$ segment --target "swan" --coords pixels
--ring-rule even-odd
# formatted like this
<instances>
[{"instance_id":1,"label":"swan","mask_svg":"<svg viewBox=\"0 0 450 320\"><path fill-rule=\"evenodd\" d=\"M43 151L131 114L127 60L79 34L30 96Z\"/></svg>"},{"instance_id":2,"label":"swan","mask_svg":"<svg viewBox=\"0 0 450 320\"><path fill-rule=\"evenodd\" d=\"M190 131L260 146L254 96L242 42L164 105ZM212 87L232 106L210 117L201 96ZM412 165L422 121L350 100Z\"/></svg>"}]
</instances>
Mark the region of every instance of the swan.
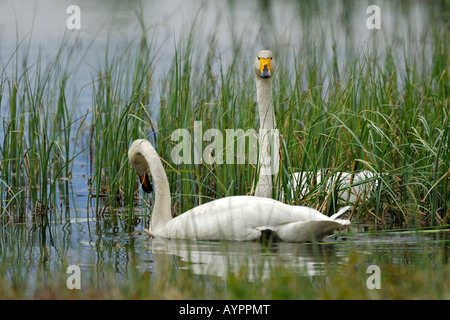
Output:
<instances>
[{"instance_id":1,"label":"swan","mask_svg":"<svg viewBox=\"0 0 450 320\"><path fill-rule=\"evenodd\" d=\"M368 170L363 170L357 173L345 172L334 172L327 174L326 171L319 170L315 178L317 185L321 184L323 177L327 186L326 190L330 190L336 186L339 191L339 200L354 204L363 199L368 199L373 186L377 186L377 182L372 182L373 177L375 176L374 173ZM301 197L306 196L310 191L308 183L313 177L312 172L296 172L292 174L292 178L289 184L292 200L294 197L294 192L298 192ZM354 185L351 188L350 185Z\"/></svg>"},{"instance_id":2,"label":"swan","mask_svg":"<svg viewBox=\"0 0 450 320\"><path fill-rule=\"evenodd\" d=\"M277 132L272 98L272 74L275 66L272 52L268 50L262 50L258 52L254 62L257 101L260 123L260 141L259 164L260 162L259 176L254 195L259 197L272 198L272 178L278 171L279 157L279 143L278 136L274 137ZM364 180L372 181L375 173L365 170L357 173L345 172L334 172L329 180L331 186L338 185L340 191L339 198L352 204L356 203L361 198L368 197L372 187L372 183L363 183ZM294 172L289 183L292 198L296 190L302 198L310 191L306 183L315 175L311 172ZM319 185L324 175L322 171L318 171L315 178ZM284 192L282 191L282 199L284 199ZM267 164L273 163L272 168ZM350 188L353 183L357 185ZM275 148L275 152L271 149Z\"/></svg>"},{"instance_id":3,"label":"swan","mask_svg":"<svg viewBox=\"0 0 450 320\"><path fill-rule=\"evenodd\" d=\"M149 233L155 237L176 239L217 240L235 240L240 241L260 239L263 232L269 231L277 236L280 240L290 242L301 242L319 240L341 227L350 224L349 220L337 218L350 208L350 206L344 207L330 217L324 215L318 211L309 207L288 205L273 199L250 196L235 196L218 199L198 206L174 218L171 214L171 197L168 180L160 159L152 144L148 140L138 139L133 142L128 152L129 161L140 177L141 181L149 181L148 174L152 176L154 186L155 198L150 225Z\"/></svg>"}]
</instances>

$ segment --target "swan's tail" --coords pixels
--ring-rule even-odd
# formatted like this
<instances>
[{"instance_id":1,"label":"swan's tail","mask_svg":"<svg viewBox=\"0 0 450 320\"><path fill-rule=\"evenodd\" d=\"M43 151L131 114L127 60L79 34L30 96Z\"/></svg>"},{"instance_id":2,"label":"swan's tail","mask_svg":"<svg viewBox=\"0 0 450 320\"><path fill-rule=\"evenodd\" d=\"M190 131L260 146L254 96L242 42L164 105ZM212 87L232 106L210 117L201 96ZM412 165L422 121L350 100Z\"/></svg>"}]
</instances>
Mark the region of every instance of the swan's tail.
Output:
<instances>
[{"instance_id":1,"label":"swan's tail","mask_svg":"<svg viewBox=\"0 0 450 320\"><path fill-rule=\"evenodd\" d=\"M347 206L341 209L336 213L331 216L330 219L334 220L340 216L349 209L351 208L351 206Z\"/></svg>"}]
</instances>

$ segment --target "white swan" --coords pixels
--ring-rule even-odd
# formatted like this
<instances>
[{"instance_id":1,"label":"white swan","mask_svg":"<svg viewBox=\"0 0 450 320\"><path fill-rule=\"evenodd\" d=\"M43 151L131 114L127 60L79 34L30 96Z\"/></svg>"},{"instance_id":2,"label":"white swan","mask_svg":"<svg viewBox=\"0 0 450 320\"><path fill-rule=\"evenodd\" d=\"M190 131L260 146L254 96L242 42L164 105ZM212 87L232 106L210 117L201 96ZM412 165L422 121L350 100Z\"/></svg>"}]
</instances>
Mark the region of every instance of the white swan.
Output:
<instances>
[{"instance_id":1,"label":"white swan","mask_svg":"<svg viewBox=\"0 0 450 320\"><path fill-rule=\"evenodd\" d=\"M260 149L258 161L259 163L259 177L255 191L255 196L270 198L272 197L272 177L278 172L279 156L279 142L278 135L274 135L276 127L275 118L272 100L272 70L274 67L272 51L263 50L258 53L254 63L254 67L257 92L257 100L260 123L260 132L259 136L260 142Z\"/></svg>"},{"instance_id":2,"label":"white swan","mask_svg":"<svg viewBox=\"0 0 450 320\"><path fill-rule=\"evenodd\" d=\"M272 132L276 133L276 127L274 111L272 99L272 75L274 67L274 61L272 52L268 50L259 51L254 62L254 67L260 123L260 144L259 161L260 165L259 176L255 191L255 196L262 197L271 198L273 186L272 179L278 171L279 156L278 152L279 148L278 134L275 138ZM334 172L332 176L327 181L328 186L327 190L330 190L337 184L339 191L339 199L354 204L360 199L364 199L368 197L372 188L374 173L365 170L357 173L341 172ZM312 172L297 172L292 175L290 183L289 182L292 198L296 190L302 198L309 192L308 182L313 178ZM318 184L322 181L323 174L320 170L316 175L315 179ZM282 199L284 199L284 193L282 190ZM364 184L364 180L369 181ZM350 184L355 186L350 188ZM272 164L272 167L266 164Z\"/></svg>"},{"instance_id":3,"label":"white swan","mask_svg":"<svg viewBox=\"0 0 450 320\"><path fill-rule=\"evenodd\" d=\"M329 191L336 187L338 191L339 200L347 203L354 204L361 200L369 198L373 187L377 185L377 182L372 181L373 177L375 176L373 172L366 170L354 173L348 172L336 172L328 173L319 170L315 178L315 182L318 186L322 183L322 179L325 178L324 184L326 182L325 190ZM296 172L292 174L292 178L289 184L292 200L294 197L294 192L298 192L299 196L302 197L306 196L310 192L309 183L314 177L311 172Z\"/></svg>"},{"instance_id":4,"label":"white swan","mask_svg":"<svg viewBox=\"0 0 450 320\"><path fill-rule=\"evenodd\" d=\"M292 206L272 199L249 196L236 196L223 198L209 202L194 208L174 218L171 214L171 197L168 180L160 159L150 142L140 139L133 142L128 152L129 161L143 181L149 181L144 177L150 173L153 179L154 185L155 198L150 225L150 232L153 236L176 239L219 240L256 240L260 238L263 231L269 230L277 235L282 241L299 242L319 240L342 226L350 224L350 220L336 219L343 213L351 207L344 207L331 217L327 217L314 209L302 206Z\"/></svg>"}]
</instances>

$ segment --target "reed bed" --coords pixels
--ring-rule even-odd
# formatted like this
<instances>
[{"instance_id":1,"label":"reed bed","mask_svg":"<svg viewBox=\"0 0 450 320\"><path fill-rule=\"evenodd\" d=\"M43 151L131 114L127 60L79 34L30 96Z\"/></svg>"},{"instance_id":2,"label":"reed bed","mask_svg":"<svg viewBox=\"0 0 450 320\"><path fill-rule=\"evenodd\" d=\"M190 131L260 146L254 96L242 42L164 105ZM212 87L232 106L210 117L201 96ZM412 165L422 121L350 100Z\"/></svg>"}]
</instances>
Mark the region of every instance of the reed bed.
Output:
<instances>
[{"instance_id":1,"label":"reed bed","mask_svg":"<svg viewBox=\"0 0 450 320\"><path fill-rule=\"evenodd\" d=\"M368 170L377 174L373 182L377 182L369 200L361 201L351 215L355 218L366 219L381 224L403 223L412 226L448 224L449 212L449 163L448 142L449 138L448 99L448 54L442 32L435 30L433 34L433 45L422 55L433 56L432 60L424 64L423 58L412 58L407 55L393 56L394 47L387 46L383 53L378 52L376 39L360 52L352 52L352 48L345 48L350 57L343 65L323 63L327 60L325 43L303 43L299 52L281 48L273 48L278 66L274 78L274 109L282 143L280 172L275 182L274 198L281 199L281 190L288 190L290 176L294 171L315 172L325 169L334 172ZM253 56L241 48L234 49L226 64L212 43L206 55L195 52L192 33L178 44L172 67L163 81L157 143L162 158L171 160L171 151L179 141L170 136L178 128L187 128L191 134L193 151L195 129L205 132L211 128L219 128L225 137L227 129L258 129L258 123L254 79L251 63ZM168 163L169 177L176 202L180 204L175 213L184 211L205 201L219 197L252 193L257 178L255 165L248 165L251 152L246 144L246 164L181 164ZM337 204L336 190L326 191L327 179L315 186L312 180L309 195L302 196L286 192L285 202L315 207L326 213L335 211ZM204 141L201 150L205 150L210 141ZM334 57L331 61L339 61L340 57ZM191 163L195 161L195 154L191 156ZM339 55L336 49L332 55Z\"/></svg>"},{"instance_id":2,"label":"reed bed","mask_svg":"<svg viewBox=\"0 0 450 320\"><path fill-rule=\"evenodd\" d=\"M225 150L203 151L215 138L204 139L201 146L194 146L195 131L202 136L209 129L218 129L222 134L224 145L232 144L236 153L238 142L227 138L226 130L258 130L259 122L255 97L255 86L251 64L254 54L239 43L224 55L219 51L212 35L206 51L196 45L196 23L176 41L173 62L161 79L152 79L158 51L142 22L142 32L134 40L106 50L100 58L92 80L92 108L80 116L74 117L79 92L70 94L72 101L68 101L68 85L71 81L70 59L73 52L65 41L56 56L48 61L39 57L31 63L27 54L20 58L19 49L3 68L1 86L4 109L8 111L3 123L1 200L3 220L23 221L30 211L38 218L45 218L48 210L70 205L71 162L81 154L90 158L90 198L95 199L95 212L99 219L107 215L112 219L108 226L116 225L118 216L127 230L132 231L136 221L133 209L138 184L125 156L132 139L147 138L153 140L166 165L173 197L174 215L200 204L224 196L252 194L257 178L256 165L249 162L252 151L246 138L244 163L240 164L234 154L229 162ZM448 53L445 30L433 30L432 42L419 55L393 54L399 50L386 43L382 54L376 38L361 50L345 47L348 59L342 64L338 48L334 46L330 61L326 43L305 38L298 52L287 47L273 48L277 63L274 79L274 106L281 139L280 171L275 180L274 197L290 203L315 207L326 214L335 211L337 204L336 190L325 188L327 180L317 185L310 181L310 192L305 196L288 192L283 196L280 191L289 189L289 176L296 171L350 171L369 170L375 173L376 185L369 200L361 201L352 212L352 217L382 224L402 223L412 226L449 224L449 176ZM181 128L190 133L188 163L174 164L172 153L179 140L173 134ZM89 141L80 151L71 148L73 139ZM117 216L115 208L128 207L128 214ZM214 161L197 161L199 157L213 157Z\"/></svg>"},{"instance_id":3,"label":"reed bed","mask_svg":"<svg viewBox=\"0 0 450 320\"><path fill-rule=\"evenodd\" d=\"M18 49L2 68L0 90L0 98L3 108L1 154L2 152L0 197L2 204L1 217L2 221L23 222L30 219L38 225L47 225L49 214L57 209L69 216L71 164L76 156L71 139L78 130L77 126L83 119L75 118L74 111L67 99L68 94L76 101L78 93L71 91L73 70L64 61L73 59L74 50L66 47L67 42L63 41L56 56L50 59L38 55L35 60L31 60L28 50L22 56Z\"/></svg>"},{"instance_id":4,"label":"reed bed","mask_svg":"<svg viewBox=\"0 0 450 320\"><path fill-rule=\"evenodd\" d=\"M108 226L112 227L117 226L117 216L114 208L124 207L133 203L136 187L136 174L129 168L127 153L130 141L141 137L147 133L152 126L152 122L148 108L149 100L153 93L151 91L154 55L150 44L144 36L135 43L124 44L125 50L114 49L112 54L108 48L105 53L104 61L100 62L96 77L93 82L93 110L91 116L91 122L89 148L91 180L90 198L95 198L95 210L97 218L102 218L108 209L113 220ZM125 224L130 232L135 224L132 205L127 216Z\"/></svg>"}]
</instances>

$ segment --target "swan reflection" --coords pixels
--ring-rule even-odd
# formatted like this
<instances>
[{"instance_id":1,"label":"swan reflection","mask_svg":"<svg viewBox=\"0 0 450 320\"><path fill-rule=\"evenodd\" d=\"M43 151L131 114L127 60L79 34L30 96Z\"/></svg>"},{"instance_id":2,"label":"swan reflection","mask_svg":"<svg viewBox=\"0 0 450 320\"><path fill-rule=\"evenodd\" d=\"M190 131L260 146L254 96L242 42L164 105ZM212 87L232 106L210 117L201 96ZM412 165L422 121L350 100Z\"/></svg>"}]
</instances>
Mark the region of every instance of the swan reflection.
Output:
<instances>
[{"instance_id":1,"label":"swan reflection","mask_svg":"<svg viewBox=\"0 0 450 320\"><path fill-rule=\"evenodd\" d=\"M324 273L324 265L332 261L336 262L339 256L335 251L335 244L331 242L319 243L295 243L277 242L265 244L260 242L207 242L188 240L174 240L162 238L154 238L150 241L155 263L155 272L167 272L168 264L172 257L178 257L182 263L178 265L173 261L171 267L187 269L198 275L211 275L221 277L225 277L230 274L246 272L250 281L257 279L265 279L270 277L272 272L280 268L293 268L307 276L316 276Z\"/></svg>"}]
</instances>

